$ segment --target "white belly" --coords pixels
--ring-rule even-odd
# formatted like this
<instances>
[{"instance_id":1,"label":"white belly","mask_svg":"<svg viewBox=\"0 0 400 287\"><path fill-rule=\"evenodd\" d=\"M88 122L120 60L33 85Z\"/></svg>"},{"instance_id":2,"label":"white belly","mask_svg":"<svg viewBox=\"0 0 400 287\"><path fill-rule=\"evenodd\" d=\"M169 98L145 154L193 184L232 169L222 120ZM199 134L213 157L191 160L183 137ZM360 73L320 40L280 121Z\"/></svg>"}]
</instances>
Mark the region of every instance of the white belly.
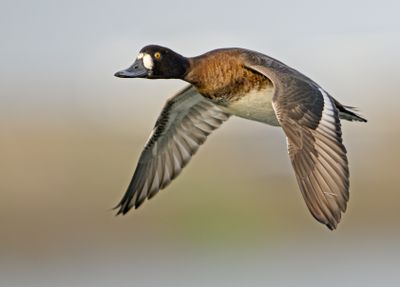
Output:
<instances>
[{"instance_id":1,"label":"white belly","mask_svg":"<svg viewBox=\"0 0 400 287\"><path fill-rule=\"evenodd\" d=\"M240 99L228 105L223 108L226 112L230 113L236 116L251 120L262 122L271 125L275 126L279 126L279 123L272 105L272 99L274 92L274 87L268 87L262 90L254 90L250 92L244 96Z\"/></svg>"}]
</instances>

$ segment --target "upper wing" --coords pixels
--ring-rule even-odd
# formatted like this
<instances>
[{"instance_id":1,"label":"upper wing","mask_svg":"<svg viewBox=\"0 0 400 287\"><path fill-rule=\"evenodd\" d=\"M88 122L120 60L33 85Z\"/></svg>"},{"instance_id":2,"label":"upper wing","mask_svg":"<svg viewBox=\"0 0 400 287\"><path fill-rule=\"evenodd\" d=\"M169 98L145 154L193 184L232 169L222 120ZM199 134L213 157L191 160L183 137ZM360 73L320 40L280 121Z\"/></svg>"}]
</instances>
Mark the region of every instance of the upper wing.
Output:
<instances>
[{"instance_id":1,"label":"upper wing","mask_svg":"<svg viewBox=\"0 0 400 287\"><path fill-rule=\"evenodd\" d=\"M150 199L161 189L165 187L176 177L212 131L217 128L225 121L229 118L228 114L223 112L211 102L199 94L193 86L190 85L184 89L167 101L157 121L149 139L142 152L131 182L120 203L115 207L119 209L118 213L126 214L134 205L137 209L146 198Z\"/></svg>"},{"instance_id":2,"label":"upper wing","mask_svg":"<svg viewBox=\"0 0 400 287\"><path fill-rule=\"evenodd\" d=\"M341 213L345 211L349 195L349 171L346 150L342 142L342 135L338 112L333 99L325 91L312 81L298 72L287 67L278 61L275 67L250 63L248 67L271 79L274 84L276 91L273 98L273 105L278 119L287 137L288 149L293 168L304 199L312 215L319 221L331 229L335 229L341 218ZM267 57L267 61L274 60Z\"/></svg>"}]
</instances>

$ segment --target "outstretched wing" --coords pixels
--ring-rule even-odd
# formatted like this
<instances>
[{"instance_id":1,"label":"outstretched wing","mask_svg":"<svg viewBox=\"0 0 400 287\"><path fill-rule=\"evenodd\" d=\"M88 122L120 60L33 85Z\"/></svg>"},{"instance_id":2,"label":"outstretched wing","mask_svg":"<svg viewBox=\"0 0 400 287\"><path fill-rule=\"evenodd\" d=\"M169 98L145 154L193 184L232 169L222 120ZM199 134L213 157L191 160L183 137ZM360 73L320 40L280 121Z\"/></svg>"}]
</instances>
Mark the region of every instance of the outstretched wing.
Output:
<instances>
[{"instance_id":1,"label":"outstretched wing","mask_svg":"<svg viewBox=\"0 0 400 287\"><path fill-rule=\"evenodd\" d=\"M341 129L338 112L331 98L321 89L315 91L314 98L315 103L314 107L309 107L295 96L278 98L273 102L280 122L287 136L288 148L292 164L295 171L298 183L308 207L315 218L322 223L326 224L330 229L335 229L341 218L341 212L345 212L349 194L349 173L345 147L342 143Z\"/></svg>"},{"instance_id":2,"label":"outstretched wing","mask_svg":"<svg viewBox=\"0 0 400 287\"><path fill-rule=\"evenodd\" d=\"M268 57L263 65L257 65L249 63L249 67L271 79L276 89L273 99L273 105L278 119L287 137L289 155L304 199L312 215L319 221L331 229L335 229L341 218L341 213L345 211L349 195L349 171L346 150L342 142L342 134L338 111L333 100L325 91L312 81L298 72L286 67L280 62L272 63L271 67L265 65L274 60Z\"/></svg>"},{"instance_id":3,"label":"outstretched wing","mask_svg":"<svg viewBox=\"0 0 400 287\"><path fill-rule=\"evenodd\" d=\"M188 163L192 156L205 141L208 135L230 117L229 115L221 110L211 102L199 94L197 89L190 85L167 101L157 121L149 139L142 152L131 182L125 194L115 209L119 209L117 214L126 214L134 205L136 209L143 203L146 198L150 199L161 189L165 188L173 179L177 177L186 164Z\"/></svg>"}]
</instances>

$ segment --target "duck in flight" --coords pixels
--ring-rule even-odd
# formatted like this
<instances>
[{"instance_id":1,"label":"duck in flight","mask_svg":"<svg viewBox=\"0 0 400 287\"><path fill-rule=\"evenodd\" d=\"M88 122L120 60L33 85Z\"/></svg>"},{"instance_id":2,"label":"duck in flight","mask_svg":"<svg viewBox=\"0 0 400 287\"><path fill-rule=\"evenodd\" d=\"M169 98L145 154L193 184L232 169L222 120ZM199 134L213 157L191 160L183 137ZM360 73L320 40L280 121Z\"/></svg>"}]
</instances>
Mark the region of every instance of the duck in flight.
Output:
<instances>
[{"instance_id":1,"label":"duck in flight","mask_svg":"<svg viewBox=\"0 0 400 287\"><path fill-rule=\"evenodd\" d=\"M289 156L302 194L308 208L315 219L324 224L330 229L335 229L345 211L349 197L349 170L345 147L342 142L341 120L367 122L352 108L341 104L315 82L303 74L279 61L258 52L239 48L217 49L196 57L187 58L167 48L155 45L149 45L142 48L135 61L128 69L115 73L116 78L183 79L189 85L172 97L168 99L140 156L134 175L126 192L117 206L118 214L125 214L133 207L137 208L147 199L151 198L176 178L210 133L216 129L232 115L282 128L286 136Z\"/></svg>"}]
</instances>

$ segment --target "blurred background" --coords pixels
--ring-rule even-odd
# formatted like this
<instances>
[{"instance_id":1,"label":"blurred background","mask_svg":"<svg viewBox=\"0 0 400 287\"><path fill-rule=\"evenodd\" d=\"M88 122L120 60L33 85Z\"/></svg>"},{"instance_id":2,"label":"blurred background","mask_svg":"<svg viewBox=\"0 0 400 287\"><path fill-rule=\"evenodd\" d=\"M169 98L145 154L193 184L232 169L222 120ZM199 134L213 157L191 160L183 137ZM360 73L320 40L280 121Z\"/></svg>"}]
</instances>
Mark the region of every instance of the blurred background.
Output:
<instances>
[{"instance_id":1,"label":"blurred background","mask_svg":"<svg viewBox=\"0 0 400 287\"><path fill-rule=\"evenodd\" d=\"M399 111L400 22L398 1L244 1L240 2L204 0L192 3L185 1L12 1L2 0L0 12L0 180L0 286L108 286L126 284L139 286L399 286L400 248L400 196L398 171L400 138ZM351 196L348 208L337 230L332 232L312 218L303 202L287 155L285 137L280 129L233 117L210 137L178 179L139 209L124 216L115 217L111 209L121 198L130 180L141 150L166 99L185 85L179 80L131 80L112 77L115 71L130 66L141 47L150 43L165 45L187 56L194 56L215 48L236 46L253 49L277 58L314 79L342 103L358 107L369 120L367 124L343 122L343 131L351 169Z\"/></svg>"}]
</instances>

